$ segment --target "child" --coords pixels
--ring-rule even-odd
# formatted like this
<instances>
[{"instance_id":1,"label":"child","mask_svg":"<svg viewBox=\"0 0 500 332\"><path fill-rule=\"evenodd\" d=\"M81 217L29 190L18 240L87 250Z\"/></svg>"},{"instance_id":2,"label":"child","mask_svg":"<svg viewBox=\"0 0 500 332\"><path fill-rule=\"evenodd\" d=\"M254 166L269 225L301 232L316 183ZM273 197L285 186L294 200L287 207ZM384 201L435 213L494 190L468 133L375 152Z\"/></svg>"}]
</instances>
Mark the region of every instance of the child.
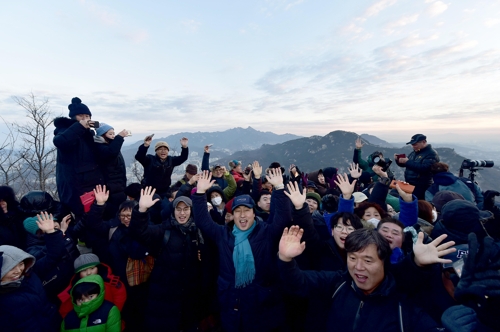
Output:
<instances>
[{"instance_id":1,"label":"child","mask_svg":"<svg viewBox=\"0 0 500 332\"><path fill-rule=\"evenodd\" d=\"M114 218L120 204L127 199L125 192L127 179L125 163L122 155L120 151L125 137L128 137L129 131L124 129L116 135L113 127L105 123L101 123L99 128L96 129L96 135L94 138L98 155L98 161L105 179L105 184L110 193L109 199L108 199L104 216L104 220L109 220Z\"/></svg>"},{"instance_id":2,"label":"child","mask_svg":"<svg viewBox=\"0 0 500 332\"><path fill-rule=\"evenodd\" d=\"M90 253L79 256L74 262L75 274L72 279L69 286L62 292L58 296L62 303L59 310L60 313L63 318L72 310L72 304L70 296L70 289L81 279L91 275L98 275L103 279L103 283L106 290L105 295L105 299L116 305L120 311L122 310L127 296L125 287L118 277L112 274L110 267L100 262L99 258L94 254Z\"/></svg>"},{"instance_id":3,"label":"child","mask_svg":"<svg viewBox=\"0 0 500 332\"><path fill-rule=\"evenodd\" d=\"M71 292L72 300L74 308L64 319L61 326L61 331L96 331L117 332L121 332L121 318L119 309L112 303L105 299L105 288L103 279L98 274L93 274L81 279L76 283Z\"/></svg>"}]
</instances>

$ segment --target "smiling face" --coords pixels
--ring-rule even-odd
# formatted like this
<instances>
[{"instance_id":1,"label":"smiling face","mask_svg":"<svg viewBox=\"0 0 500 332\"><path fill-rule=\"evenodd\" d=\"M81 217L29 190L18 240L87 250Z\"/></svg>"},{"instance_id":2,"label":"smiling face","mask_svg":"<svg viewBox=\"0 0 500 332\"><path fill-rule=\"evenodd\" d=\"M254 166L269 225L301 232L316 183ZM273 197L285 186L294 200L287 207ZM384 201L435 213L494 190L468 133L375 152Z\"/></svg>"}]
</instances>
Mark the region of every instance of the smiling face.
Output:
<instances>
[{"instance_id":1,"label":"smiling face","mask_svg":"<svg viewBox=\"0 0 500 332\"><path fill-rule=\"evenodd\" d=\"M174 216L177 221L179 224L183 224L187 223L190 217L191 212L191 208L186 204L183 202L179 202L175 208L174 211Z\"/></svg>"},{"instance_id":2,"label":"smiling face","mask_svg":"<svg viewBox=\"0 0 500 332\"><path fill-rule=\"evenodd\" d=\"M234 221L235 225L239 229L243 231L247 230L252 227L253 224L255 220L255 214L252 208L250 208L246 206L240 205L233 210Z\"/></svg>"},{"instance_id":3,"label":"smiling face","mask_svg":"<svg viewBox=\"0 0 500 332\"><path fill-rule=\"evenodd\" d=\"M368 207L364 212L364 214L362 218L363 220L367 221L373 218L380 220L381 220L381 216L377 209L373 207Z\"/></svg>"},{"instance_id":4,"label":"smiling face","mask_svg":"<svg viewBox=\"0 0 500 332\"><path fill-rule=\"evenodd\" d=\"M119 217L120 221L125 227L129 227L132 215L132 210L130 209L124 209L120 211Z\"/></svg>"},{"instance_id":5,"label":"smiling face","mask_svg":"<svg viewBox=\"0 0 500 332\"><path fill-rule=\"evenodd\" d=\"M401 248L402 247L403 237L403 231L400 226L390 222L386 222L381 225L379 225L379 229L378 231L388 242L392 250L393 249L397 247Z\"/></svg>"},{"instance_id":6,"label":"smiling face","mask_svg":"<svg viewBox=\"0 0 500 332\"><path fill-rule=\"evenodd\" d=\"M307 198L306 201L307 205L308 203L310 213L312 213L318 209L318 203L315 199L309 198Z\"/></svg>"},{"instance_id":7,"label":"smiling face","mask_svg":"<svg viewBox=\"0 0 500 332\"><path fill-rule=\"evenodd\" d=\"M8 272L6 274L1 280L2 283L8 283L16 281L23 275L25 268L25 262L23 261L19 263L13 268Z\"/></svg>"},{"instance_id":8,"label":"smiling face","mask_svg":"<svg viewBox=\"0 0 500 332\"><path fill-rule=\"evenodd\" d=\"M347 256L347 265L349 273L358 288L362 290L365 295L372 293L382 282L385 276L384 271L384 262L378 257L376 245L375 244L371 244L357 252L349 252Z\"/></svg>"},{"instance_id":9,"label":"smiling face","mask_svg":"<svg viewBox=\"0 0 500 332\"><path fill-rule=\"evenodd\" d=\"M163 146L157 149L156 152L157 155L160 159L164 160L168 157L169 149Z\"/></svg>"},{"instance_id":10,"label":"smiling face","mask_svg":"<svg viewBox=\"0 0 500 332\"><path fill-rule=\"evenodd\" d=\"M339 218L336 225L334 227L333 225L332 234L336 244L340 249L344 249L345 247L345 240L348 234L352 233L355 229L351 225L350 221L348 220L344 223L342 218Z\"/></svg>"}]
</instances>

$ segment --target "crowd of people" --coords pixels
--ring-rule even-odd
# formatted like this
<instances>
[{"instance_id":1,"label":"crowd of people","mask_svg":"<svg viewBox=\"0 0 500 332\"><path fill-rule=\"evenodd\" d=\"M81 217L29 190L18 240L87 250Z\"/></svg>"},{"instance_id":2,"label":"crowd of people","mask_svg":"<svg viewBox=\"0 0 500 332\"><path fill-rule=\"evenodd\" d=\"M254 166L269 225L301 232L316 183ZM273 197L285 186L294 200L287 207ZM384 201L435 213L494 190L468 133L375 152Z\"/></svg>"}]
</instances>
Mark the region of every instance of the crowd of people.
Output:
<instances>
[{"instance_id":1,"label":"crowd of people","mask_svg":"<svg viewBox=\"0 0 500 332\"><path fill-rule=\"evenodd\" d=\"M277 160L265 168L256 160L244 169L241 161L232 160L226 165L210 162L210 145L205 146L201 170L194 164L183 165L189 156L188 138L181 138L181 155L171 156L168 142L158 141L148 155L153 136L147 136L134 157L144 167L143 182L127 184L125 163L119 149L130 132L124 129L117 134L111 125L94 121L89 108L76 96L69 106L69 117L55 118L54 144L57 149L57 183L59 202L46 192L34 191L18 198L12 188L0 185L0 331L419 331L499 331L500 326L500 209L495 201L498 191L483 191L474 183L451 173L422 133L414 135L408 143L414 149L410 155L394 155L395 167L405 167L405 179L395 179L390 167L392 160L377 151L363 158L363 140L356 140L353 158L347 173L340 174L334 166L318 165L318 169L305 173L292 163L287 170ZM183 167L185 175L173 184L171 178L175 167Z\"/></svg>"}]
</instances>

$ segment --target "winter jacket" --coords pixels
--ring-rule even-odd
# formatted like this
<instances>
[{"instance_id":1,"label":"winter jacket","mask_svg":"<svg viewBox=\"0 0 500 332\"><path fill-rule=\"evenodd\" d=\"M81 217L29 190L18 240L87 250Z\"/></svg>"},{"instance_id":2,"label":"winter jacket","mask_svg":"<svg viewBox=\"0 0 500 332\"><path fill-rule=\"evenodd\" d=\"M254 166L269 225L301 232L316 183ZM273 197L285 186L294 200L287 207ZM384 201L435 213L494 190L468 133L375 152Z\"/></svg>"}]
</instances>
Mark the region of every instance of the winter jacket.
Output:
<instances>
[{"instance_id":1,"label":"winter jacket","mask_svg":"<svg viewBox=\"0 0 500 332\"><path fill-rule=\"evenodd\" d=\"M291 213L290 202L282 190L273 190L271 201L276 205L276 212L272 223L265 223L259 218L255 220L256 225L248 239L255 262L255 276L253 282L245 287L235 288L235 271L233 257L235 238L230 224L222 226L214 223L207 211L205 194L196 194L192 196L195 221L205 236L210 238L216 242L219 252L220 262L218 284L218 296L221 309L221 318L224 331L268 331L283 325L284 309L276 267L276 256L279 240L283 232L284 227L291 224Z\"/></svg>"},{"instance_id":2,"label":"winter jacket","mask_svg":"<svg viewBox=\"0 0 500 332\"><path fill-rule=\"evenodd\" d=\"M57 149L56 179L58 192L61 202L70 206L72 212L78 215L83 215L83 206L80 200L81 195L94 189L96 185L103 184L103 179L102 174L97 162L96 153L96 147L94 143L92 131L83 127L78 121L63 117L59 117L54 120L55 129L53 142Z\"/></svg>"},{"instance_id":3,"label":"winter jacket","mask_svg":"<svg viewBox=\"0 0 500 332\"><path fill-rule=\"evenodd\" d=\"M188 158L189 152L188 148L181 148L181 155L173 157L169 155L163 162L156 154L152 155L147 153L149 147L143 146L145 145L141 143L135 156L135 160L139 161L144 168L144 173L143 186L151 186L156 189L156 193L162 196L166 194L171 184L171 177L174 167L178 166L185 162Z\"/></svg>"},{"instance_id":4,"label":"winter jacket","mask_svg":"<svg viewBox=\"0 0 500 332\"><path fill-rule=\"evenodd\" d=\"M94 137L95 144L98 156L98 162L104 176L104 181L106 185L106 189L110 191L110 195L123 192L125 191L127 181L126 174L126 166L122 155L120 151L124 141L124 138L120 135L116 135L114 139L107 143L102 136Z\"/></svg>"},{"instance_id":5,"label":"winter jacket","mask_svg":"<svg viewBox=\"0 0 500 332\"><path fill-rule=\"evenodd\" d=\"M74 308L63 320L60 331L65 331L69 332L71 331L80 332L84 331L91 332L121 332L121 318L119 309L112 303L106 300L105 299L105 289L103 279L98 275L90 275L78 281L75 286L82 283L87 282L99 284L100 292L96 298L79 306L75 304L73 304ZM72 297L72 302L74 303L74 299Z\"/></svg>"},{"instance_id":6,"label":"winter jacket","mask_svg":"<svg viewBox=\"0 0 500 332\"><path fill-rule=\"evenodd\" d=\"M430 170L432 164L440 161L439 157L437 153L429 143L426 147L418 151L412 151L407 158L409 159L405 164L397 164L401 167L406 167L405 174L405 181L413 185L429 185L433 183L432 174Z\"/></svg>"},{"instance_id":7,"label":"winter jacket","mask_svg":"<svg viewBox=\"0 0 500 332\"><path fill-rule=\"evenodd\" d=\"M0 246L0 252L3 252L2 258L5 265L7 259L11 260L11 266L15 266L22 261L25 261L25 270L24 277L17 286L7 285L0 286L0 320L1 324L0 328L2 331L17 332L23 331L30 332L53 332L59 329L61 318L55 305L49 301L47 297L41 282L37 275L37 270L35 267L38 263L41 273L53 264L47 258L35 263L35 258L22 250L11 246ZM60 231L51 234L60 235Z\"/></svg>"},{"instance_id":8,"label":"winter jacket","mask_svg":"<svg viewBox=\"0 0 500 332\"><path fill-rule=\"evenodd\" d=\"M314 182L318 189L317 190L321 197L322 197L327 194L328 189L328 185L325 177L325 184L321 184L318 179L319 171L315 171L307 174L307 179Z\"/></svg>"},{"instance_id":9,"label":"winter jacket","mask_svg":"<svg viewBox=\"0 0 500 332\"><path fill-rule=\"evenodd\" d=\"M45 258L53 261L52 267L48 268L42 273L38 275L41 280L45 291L49 299L53 303L58 303L58 294L66 288L74 273L74 260L80 255L75 242L71 237L63 235L62 232L57 232L57 236L44 235L43 237L38 237L28 233L28 239L27 252L35 257L39 261ZM51 244L47 246L47 237L49 237ZM55 249L53 243L55 239L58 245Z\"/></svg>"},{"instance_id":10,"label":"winter jacket","mask_svg":"<svg viewBox=\"0 0 500 332\"><path fill-rule=\"evenodd\" d=\"M429 187L425 193L425 201L431 202L434 196L438 191L442 191L446 190L455 192L463 196L466 201L475 202L475 198L474 195L468 186L459 178L454 175L450 172L442 172L434 175L433 177L434 183Z\"/></svg>"},{"instance_id":11,"label":"winter jacket","mask_svg":"<svg viewBox=\"0 0 500 332\"><path fill-rule=\"evenodd\" d=\"M94 203L85 219L85 225L96 238L99 243L99 248L104 248L109 255L109 264L114 274L118 276L127 289L129 288L127 280L126 269L128 258L137 260L145 258L149 253L149 249L134 239L130 233L129 228L122 224L118 216L108 221L103 221L103 213L105 209L105 205L100 206ZM120 311L122 306L118 305Z\"/></svg>"},{"instance_id":12,"label":"winter jacket","mask_svg":"<svg viewBox=\"0 0 500 332\"><path fill-rule=\"evenodd\" d=\"M284 284L284 289L293 294L304 296L314 296L329 299L330 308L326 321L326 329L317 329L317 331L369 331L373 332L382 331L438 331L438 326L423 310L416 308L413 304L398 293L394 277L389 272L381 283L370 295L365 295L355 284L348 272L312 271L301 271L294 260L288 263L279 260L278 265L281 279Z\"/></svg>"},{"instance_id":13,"label":"winter jacket","mask_svg":"<svg viewBox=\"0 0 500 332\"><path fill-rule=\"evenodd\" d=\"M24 217L18 206L8 206L8 212L4 213L0 207L0 245L9 245L24 249L26 248L26 232L23 226Z\"/></svg>"},{"instance_id":14,"label":"winter jacket","mask_svg":"<svg viewBox=\"0 0 500 332\"><path fill-rule=\"evenodd\" d=\"M202 265L198 257L198 251L204 257L202 240L196 227L184 232L180 227L173 225L171 219L167 219L161 225L148 225L148 212L141 213L136 206L132 213L132 218L129 228L133 236L137 238L140 243L151 247L151 254L156 258L154 267L149 280L150 284L148 303L146 311L146 323L148 331L177 331L191 328L197 324L200 319L201 304L204 299L201 286L203 280ZM206 202L205 211L207 212Z\"/></svg>"},{"instance_id":15,"label":"winter jacket","mask_svg":"<svg viewBox=\"0 0 500 332\"><path fill-rule=\"evenodd\" d=\"M372 169L375 164L373 161L373 156L370 154L367 158L367 160L364 160L361 155L361 149L355 149L354 151L353 162L358 164L362 171L369 173L369 174L372 178L374 182L378 181L379 177ZM388 169L387 172L389 178L393 179L394 175L390 169ZM387 163L391 160L388 158L384 158Z\"/></svg>"},{"instance_id":16,"label":"winter jacket","mask_svg":"<svg viewBox=\"0 0 500 332\"><path fill-rule=\"evenodd\" d=\"M127 297L126 289L123 283L118 276L113 275L110 267L103 263L98 264L98 275L103 279L105 291L105 299L115 305L121 311L126 301ZM61 304L59 311L63 319L72 310L73 306L71 298L71 288L82 279L78 274L74 274L74 275L66 289L58 295Z\"/></svg>"}]
</instances>

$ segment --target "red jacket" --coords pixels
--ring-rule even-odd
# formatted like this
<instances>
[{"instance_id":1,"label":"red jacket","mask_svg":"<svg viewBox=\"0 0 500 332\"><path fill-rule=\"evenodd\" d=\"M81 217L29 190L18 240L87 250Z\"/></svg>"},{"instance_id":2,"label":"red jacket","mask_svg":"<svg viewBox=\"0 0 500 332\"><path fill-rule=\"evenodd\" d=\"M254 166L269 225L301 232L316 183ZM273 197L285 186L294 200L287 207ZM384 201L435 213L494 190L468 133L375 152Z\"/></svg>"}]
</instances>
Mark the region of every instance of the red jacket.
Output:
<instances>
[{"instance_id":1,"label":"red jacket","mask_svg":"<svg viewBox=\"0 0 500 332\"><path fill-rule=\"evenodd\" d=\"M101 275L105 281L104 283L105 289L105 299L111 302L118 307L121 312L127 297L125 285L121 282L118 276L113 275L110 267L104 263L100 263L101 267L98 271L106 271L105 276ZM70 283L66 289L58 295L59 300L60 298L61 304L59 311L63 318L73 309L73 305L70 292L76 280L74 280L77 275L75 274L71 280Z\"/></svg>"}]
</instances>

